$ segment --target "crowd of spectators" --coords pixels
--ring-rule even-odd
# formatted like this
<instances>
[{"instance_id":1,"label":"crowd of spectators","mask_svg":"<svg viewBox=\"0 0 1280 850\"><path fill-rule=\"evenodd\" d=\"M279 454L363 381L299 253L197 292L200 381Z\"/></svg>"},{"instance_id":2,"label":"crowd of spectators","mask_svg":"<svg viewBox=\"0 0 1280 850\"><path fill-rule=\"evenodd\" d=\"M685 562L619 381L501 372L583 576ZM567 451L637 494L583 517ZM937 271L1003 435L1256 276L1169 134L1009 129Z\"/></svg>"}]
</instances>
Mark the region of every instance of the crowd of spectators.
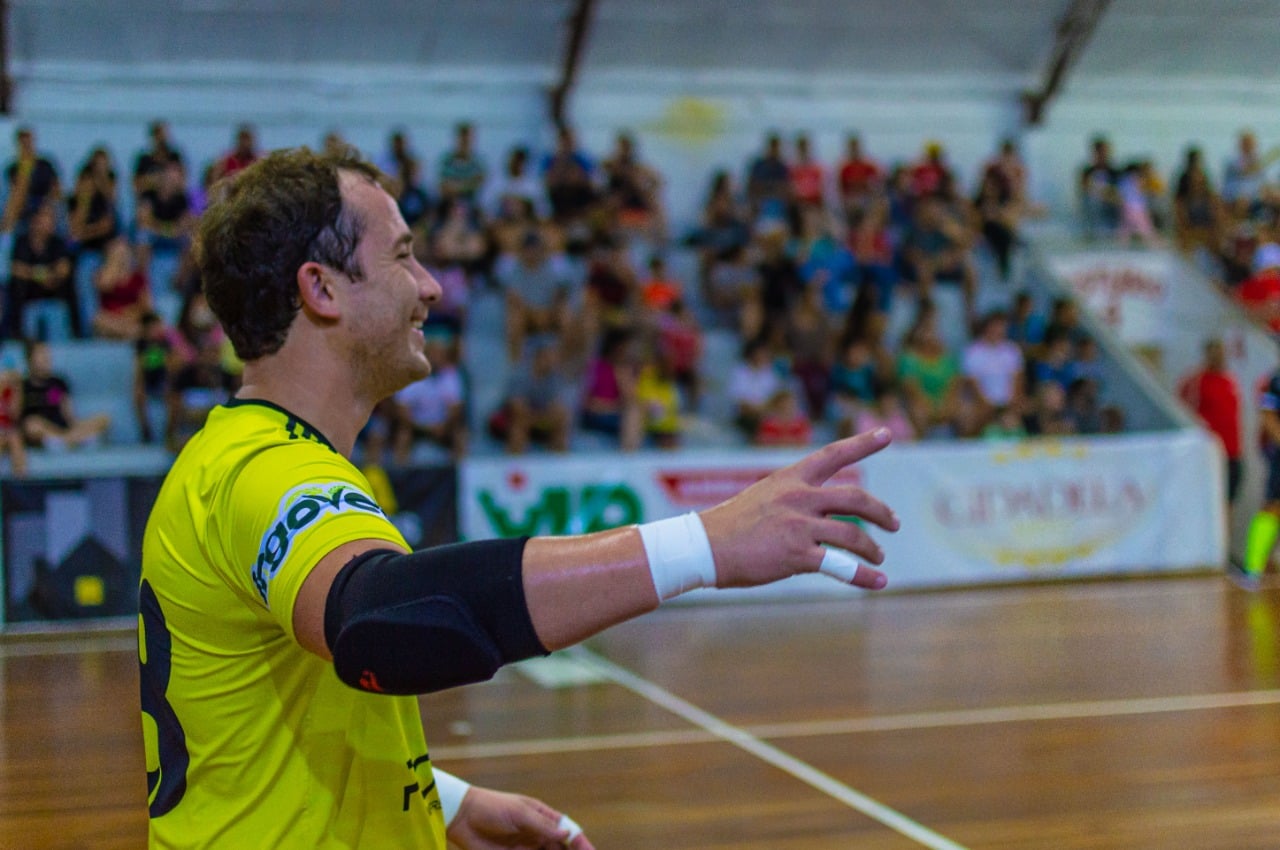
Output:
<instances>
[{"instance_id":1,"label":"crowd of spectators","mask_svg":"<svg viewBox=\"0 0 1280 850\"><path fill-rule=\"evenodd\" d=\"M603 158L584 150L568 127L545 154L516 145L493 170L476 149L476 128L462 122L447 150L428 163L405 130L394 130L376 161L415 236L415 250L445 293L427 321L434 373L378 408L361 444L370 462L405 462L424 441L457 457L486 436L514 453L537 445L564 452L577 440L630 449L683 445L690 421L706 420L750 444L791 446L884 423L901 439L1098 432L1119 427L1116 414L1097 407L1100 372L1089 364L1091 344L1072 322L1069 301L1042 320L1024 295L979 316L976 296L984 273L994 285L1012 279L1019 223L1029 212L1026 169L1013 142L1002 143L969 181L957 174L940 142L929 142L915 159L887 166L850 135L838 162L826 164L807 136L771 134L744 167L711 175L700 221L674 233L662 202L663 178L644 161L635 138L623 131ZM88 336L132 342L136 349L135 406L141 438L177 450L213 407L235 392L240 366L201 295L191 259L191 237L210 188L260 156L252 126L238 127L231 148L194 174L164 122L154 122L123 189L108 150L93 148L69 184L38 147L33 128L19 128L0 227L12 248L0 328L7 337L50 342ZM491 293L502 302L505 349L485 353L494 370L468 374L462 349L472 300ZM703 349L707 332L732 335L742 352L739 364L715 364L725 387L710 395ZM946 288L962 306L970 341L953 349L938 326L937 295ZM1098 190L1100 226L1147 234L1141 216L1125 213L1120 179L1114 195ZM494 409L473 412L476 385L507 376ZM902 339L889 338L889 313L896 303L915 317ZM30 413L17 387L13 431L38 444L23 423ZM120 193L131 192L133 215L126 221ZM320 144L341 148L344 140L332 132Z\"/></svg>"}]
</instances>

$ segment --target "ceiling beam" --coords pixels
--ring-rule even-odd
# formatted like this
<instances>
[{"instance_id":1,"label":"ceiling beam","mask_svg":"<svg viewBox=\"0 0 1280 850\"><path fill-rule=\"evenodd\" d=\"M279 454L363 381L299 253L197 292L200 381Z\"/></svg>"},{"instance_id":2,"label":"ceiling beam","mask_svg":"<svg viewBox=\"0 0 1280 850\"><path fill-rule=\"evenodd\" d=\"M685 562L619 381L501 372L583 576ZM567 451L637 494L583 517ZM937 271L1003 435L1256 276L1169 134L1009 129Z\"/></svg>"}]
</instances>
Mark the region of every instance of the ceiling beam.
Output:
<instances>
[{"instance_id":1,"label":"ceiling beam","mask_svg":"<svg viewBox=\"0 0 1280 850\"><path fill-rule=\"evenodd\" d=\"M1073 0L1057 25L1053 48L1043 71L1039 90L1026 92L1023 97L1024 119L1029 126L1037 126L1043 122L1047 108L1060 91L1072 67L1086 48L1100 20L1110 4L1111 0Z\"/></svg>"},{"instance_id":2,"label":"ceiling beam","mask_svg":"<svg viewBox=\"0 0 1280 850\"><path fill-rule=\"evenodd\" d=\"M558 83L550 92L550 109L552 121L559 130L568 126L567 103L569 95L576 81L581 58L588 37L590 25L597 0L575 0L574 9L567 22L569 31L562 60L560 77Z\"/></svg>"}]
</instances>

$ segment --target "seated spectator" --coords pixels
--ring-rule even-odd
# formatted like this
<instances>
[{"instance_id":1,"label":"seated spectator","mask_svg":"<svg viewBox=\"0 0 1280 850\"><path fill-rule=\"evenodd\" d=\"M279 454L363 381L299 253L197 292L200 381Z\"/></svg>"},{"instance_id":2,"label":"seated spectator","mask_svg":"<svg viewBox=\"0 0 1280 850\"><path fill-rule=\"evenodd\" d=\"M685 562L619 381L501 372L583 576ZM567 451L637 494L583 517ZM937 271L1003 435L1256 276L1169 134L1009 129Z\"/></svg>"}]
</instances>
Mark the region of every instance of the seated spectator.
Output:
<instances>
[{"instance_id":1,"label":"seated spectator","mask_svg":"<svg viewBox=\"0 0 1280 850\"><path fill-rule=\"evenodd\" d=\"M554 219L568 230L575 231L580 230L588 213L600 198L596 183L596 166L590 158L578 149L575 135L569 127L562 127L558 133L556 150L543 162L542 172L544 185ZM575 234L572 238L580 241L583 237Z\"/></svg>"},{"instance_id":2,"label":"seated spectator","mask_svg":"<svg viewBox=\"0 0 1280 850\"><path fill-rule=\"evenodd\" d=\"M934 141L926 142L923 158L909 168L911 190L914 197L919 198L939 194L947 183L954 183L952 172L946 161L945 151L941 143Z\"/></svg>"},{"instance_id":3,"label":"seated spectator","mask_svg":"<svg viewBox=\"0 0 1280 850\"><path fill-rule=\"evenodd\" d=\"M139 338L142 328L142 318L154 313L146 275L135 261L134 251L126 240L120 238L113 241L107 250L105 262L96 275L94 281L99 301L99 308L92 318L94 334L105 339L132 340Z\"/></svg>"},{"instance_id":4,"label":"seated spectator","mask_svg":"<svg viewBox=\"0 0 1280 850\"><path fill-rule=\"evenodd\" d=\"M873 389L873 396L870 405L861 408L855 416L852 430L841 436L846 436L856 433L865 433L880 427L888 429L894 441L899 443L914 441L916 437L915 429L906 413L896 385L890 382L877 381Z\"/></svg>"},{"instance_id":5,"label":"seated spectator","mask_svg":"<svg viewBox=\"0 0 1280 850\"><path fill-rule=\"evenodd\" d=\"M764 220L785 221L791 202L790 169L783 157L781 137L774 132L766 136L764 152L752 161L749 167L746 182L746 195L752 221L759 222Z\"/></svg>"},{"instance_id":6,"label":"seated spectator","mask_svg":"<svg viewBox=\"0 0 1280 850\"><path fill-rule=\"evenodd\" d=\"M644 435L656 448L671 449L678 447L682 428L680 417L680 395L674 365L669 357L656 354L641 368L636 384L636 404L640 412Z\"/></svg>"},{"instance_id":7,"label":"seated spectator","mask_svg":"<svg viewBox=\"0 0 1280 850\"><path fill-rule=\"evenodd\" d=\"M673 303L683 299L683 288L680 282L670 274L665 261L661 255L655 253L648 261L648 275L640 287L641 300L646 308L660 312L668 310Z\"/></svg>"},{"instance_id":8,"label":"seated spectator","mask_svg":"<svg viewBox=\"0 0 1280 850\"><path fill-rule=\"evenodd\" d=\"M1021 212L1031 214L1040 212L1030 200L1027 189L1027 168L1021 157L1015 141L1009 137L1001 142L997 155L987 162L983 170L984 174L994 174L1008 190L1011 200Z\"/></svg>"},{"instance_id":9,"label":"seated spectator","mask_svg":"<svg viewBox=\"0 0 1280 850\"><path fill-rule=\"evenodd\" d=\"M808 446L812 441L812 424L801 408L794 392L789 389L783 388L772 394L766 402L760 419L753 436L753 443L758 446L777 447L799 447Z\"/></svg>"},{"instance_id":10,"label":"seated spectator","mask_svg":"<svg viewBox=\"0 0 1280 850\"><path fill-rule=\"evenodd\" d=\"M1204 166L1200 148L1189 148L1183 170L1178 179L1174 201L1173 218L1175 239L1178 249L1186 253L1202 249L1213 255L1221 249L1225 233L1226 218L1221 199L1213 189Z\"/></svg>"},{"instance_id":11,"label":"seated spectator","mask_svg":"<svg viewBox=\"0 0 1280 850\"><path fill-rule=\"evenodd\" d=\"M961 370L987 418L998 408L1005 406L1018 406L1022 403L1025 361L1018 345L1007 338L1007 314L998 310L987 314L980 323L975 338L964 350Z\"/></svg>"},{"instance_id":12,"label":"seated spectator","mask_svg":"<svg viewBox=\"0 0 1280 850\"><path fill-rule=\"evenodd\" d=\"M1106 405L1099 410L1100 434L1119 434L1124 432L1126 428L1126 418L1123 410L1115 405Z\"/></svg>"},{"instance_id":13,"label":"seated spectator","mask_svg":"<svg viewBox=\"0 0 1280 850\"><path fill-rule=\"evenodd\" d=\"M1088 241L1094 241L1100 237L1113 233L1119 222L1119 199L1117 188L1119 172L1111 162L1110 142L1100 135L1092 141L1091 161L1081 170L1078 184L1084 237Z\"/></svg>"},{"instance_id":14,"label":"seated spectator","mask_svg":"<svg viewBox=\"0 0 1280 850\"><path fill-rule=\"evenodd\" d=\"M1066 389L1065 415L1071 422L1073 432L1088 435L1100 433L1102 429L1102 420L1098 397L1099 391L1098 384L1089 378L1081 377L1075 379Z\"/></svg>"},{"instance_id":15,"label":"seated spectator","mask_svg":"<svg viewBox=\"0 0 1280 850\"><path fill-rule=\"evenodd\" d=\"M1040 356L1033 361L1032 370L1033 385L1037 386L1045 381L1053 381L1060 385L1064 392L1079 375L1078 367L1073 358L1075 349L1070 338L1064 331L1058 330L1051 336L1046 337Z\"/></svg>"},{"instance_id":16,"label":"seated spectator","mask_svg":"<svg viewBox=\"0 0 1280 850\"><path fill-rule=\"evenodd\" d=\"M514 361L522 350L527 336L549 334L564 342L579 299L572 268L562 254L552 252L542 236L534 230L526 233L518 254L501 256L494 265L494 277L505 294L505 320L509 359Z\"/></svg>"},{"instance_id":17,"label":"seated spectator","mask_svg":"<svg viewBox=\"0 0 1280 850\"><path fill-rule=\"evenodd\" d=\"M412 149L407 130L401 127L392 130L387 139L387 149L381 154L376 163L390 183L392 196L398 197L404 186L411 167L418 167L420 174L420 160L418 154Z\"/></svg>"},{"instance_id":18,"label":"seated spectator","mask_svg":"<svg viewBox=\"0 0 1280 850\"><path fill-rule=\"evenodd\" d=\"M808 288L816 288L820 293L820 305L831 314L843 314L849 310L854 299L859 277L859 268L853 253L837 236L827 213L822 207L804 207L800 214L802 229L800 242L794 250L802 278Z\"/></svg>"},{"instance_id":19,"label":"seated spectator","mask_svg":"<svg viewBox=\"0 0 1280 850\"><path fill-rule=\"evenodd\" d=\"M611 216L622 231L643 236L656 244L661 242L666 229L665 216L660 197L662 181L656 170L641 162L636 154L634 138L627 132L617 134L614 153L602 163L606 182L605 195Z\"/></svg>"},{"instance_id":20,"label":"seated spectator","mask_svg":"<svg viewBox=\"0 0 1280 850\"><path fill-rule=\"evenodd\" d=\"M121 234L117 203L116 176L105 148L95 148L79 172L74 191L68 201L69 229L75 261L74 286L78 311L79 327L86 336L91 327L98 300L94 277L104 260L107 246Z\"/></svg>"},{"instance_id":21,"label":"seated spectator","mask_svg":"<svg viewBox=\"0 0 1280 850\"><path fill-rule=\"evenodd\" d=\"M545 217L551 213L544 184L537 177L529 172L529 149L523 146L516 146L509 152L504 172L489 184L484 210L491 217L500 218L513 202L528 206L534 217Z\"/></svg>"},{"instance_id":22,"label":"seated spectator","mask_svg":"<svg viewBox=\"0 0 1280 850\"><path fill-rule=\"evenodd\" d=\"M409 159L403 163L401 172L392 182L398 209L411 231L421 232L427 228L431 221L432 209L432 200L421 180L421 167L418 159Z\"/></svg>"},{"instance_id":23,"label":"seated spectator","mask_svg":"<svg viewBox=\"0 0 1280 850\"><path fill-rule=\"evenodd\" d=\"M256 134L253 127L248 124L242 124L237 128L233 148L222 156L214 165L211 177L213 182L232 176L255 162L259 157L257 150Z\"/></svg>"},{"instance_id":24,"label":"seated spectator","mask_svg":"<svg viewBox=\"0 0 1280 850\"><path fill-rule=\"evenodd\" d=\"M822 164L813 156L809 137L804 133L797 135L795 140L796 160L790 164L790 191L792 203L801 210L808 208L825 209L826 174Z\"/></svg>"},{"instance_id":25,"label":"seated spectator","mask_svg":"<svg viewBox=\"0 0 1280 850\"><path fill-rule=\"evenodd\" d=\"M864 202L849 215L849 231L848 244L857 265L859 285L864 288L870 287L875 296L874 308L886 314L891 310L894 290L898 281L898 269L895 260L896 251L893 236L889 227L890 204L887 196L879 195Z\"/></svg>"},{"instance_id":26,"label":"seated spectator","mask_svg":"<svg viewBox=\"0 0 1280 850\"><path fill-rule=\"evenodd\" d=\"M1120 207L1119 222L1116 232L1118 242L1123 246L1128 246L1135 238L1145 247L1160 247L1162 241L1156 229L1148 195L1145 185L1149 164L1135 162L1126 166L1120 174L1116 186Z\"/></svg>"},{"instance_id":27,"label":"seated spectator","mask_svg":"<svg viewBox=\"0 0 1280 850\"><path fill-rule=\"evenodd\" d=\"M426 354L433 368L430 375L395 393L393 450L396 463L403 465L408 462L415 441L424 438L447 449L455 460L465 454L468 438L465 410L465 391L455 352L439 334L433 334L426 341Z\"/></svg>"},{"instance_id":28,"label":"seated spectator","mask_svg":"<svg viewBox=\"0 0 1280 850\"><path fill-rule=\"evenodd\" d=\"M533 344L531 355L523 357L509 380L502 405L491 417L488 424L492 436L504 442L507 453L520 454L528 450L531 443L545 444L554 452L568 452L571 414L563 402L564 388L559 372L559 359L556 347L546 341Z\"/></svg>"},{"instance_id":29,"label":"seated spectator","mask_svg":"<svg viewBox=\"0 0 1280 850\"><path fill-rule=\"evenodd\" d=\"M744 243L729 250L712 261L705 276L704 299L713 312L717 326L732 329L745 337L749 324L759 324L758 296L760 288L760 275Z\"/></svg>"},{"instance_id":30,"label":"seated spectator","mask_svg":"<svg viewBox=\"0 0 1280 850\"><path fill-rule=\"evenodd\" d=\"M1106 368L1102 360L1097 341L1092 336L1082 335L1076 340L1073 358L1075 377L1089 379L1099 391L1105 386Z\"/></svg>"},{"instance_id":31,"label":"seated spectator","mask_svg":"<svg viewBox=\"0 0 1280 850\"><path fill-rule=\"evenodd\" d=\"M1001 280L1006 281L1010 279L1013 249L1017 239L1017 230L1020 213L1020 205L1015 199L1012 188L999 170L987 169L984 173L973 203L979 217L982 236L995 259Z\"/></svg>"},{"instance_id":32,"label":"seated spectator","mask_svg":"<svg viewBox=\"0 0 1280 850\"><path fill-rule=\"evenodd\" d=\"M859 136L852 134L846 140L846 154L838 169L838 179L842 208L847 216L851 216L866 209L874 199L880 195L885 174L879 164L864 154Z\"/></svg>"},{"instance_id":33,"label":"seated spectator","mask_svg":"<svg viewBox=\"0 0 1280 850\"><path fill-rule=\"evenodd\" d=\"M972 315L977 284L976 271L970 253L971 241L964 222L958 221L947 214L944 200L936 194L919 198L913 223L906 237L903 252L907 267L917 285L919 297L930 297L936 281L961 284L967 314Z\"/></svg>"},{"instance_id":34,"label":"seated spectator","mask_svg":"<svg viewBox=\"0 0 1280 850\"><path fill-rule=\"evenodd\" d=\"M683 299L678 299L657 315L655 322L655 345L658 356L670 363L677 383L684 395L688 409L696 410L700 402L702 382L700 371L703 337L695 315Z\"/></svg>"},{"instance_id":35,"label":"seated spectator","mask_svg":"<svg viewBox=\"0 0 1280 850\"><path fill-rule=\"evenodd\" d=\"M1251 131L1243 131L1238 135L1237 154L1226 164L1222 187L1222 197L1235 219L1247 219L1254 215L1261 203L1266 182L1265 165L1257 150L1256 138Z\"/></svg>"},{"instance_id":36,"label":"seated spectator","mask_svg":"<svg viewBox=\"0 0 1280 850\"><path fill-rule=\"evenodd\" d=\"M140 321L140 332L135 343L135 360L133 390L134 404L142 441L149 444L168 434L168 398L170 345L163 322L159 316L153 312L144 314Z\"/></svg>"},{"instance_id":37,"label":"seated spectator","mask_svg":"<svg viewBox=\"0 0 1280 850\"><path fill-rule=\"evenodd\" d=\"M1022 439L1028 435L1022 418L1017 409L1010 406L1002 406L996 410L992 418L982 430L981 435L984 439L995 440Z\"/></svg>"},{"instance_id":38,"label":"seated spectator","mask_svg":"<svg viewBox=\"0 0 1280 850\"><path fill-rule=\"evenodd\" d=\"M442 157L439 170L440 193L443 198L464 201L471 205L478 200L487 176L487 168L474 149L474 128L470 122L461 122L455 126L455 139L453 148Z\"/></svg>"},{"instance_id":39,"label":"seated spectator","mask_svg":"<svg viewBox=\"0 0 1280 850\"><path fill-rule=\"evenodd\" d=\"M26 444L19 424L23 406L21 373L14 363L6 362L0 368L0 450L8 457L10 470L13 476L20 478L25 477L27 469L27 457Z\"/></svg>"},{"instance_id":40,"label":"seated spectator","mask_svg":"<svg viewBox=\"0 0 1280 850\"><path fill-rule=\"evenodd\" d=\"M437 217L429 235L431 254L435 261L445 266L456 265L470 274L478 272L483 264L488 248L484 231L480 223L478 211L466 200L445 198L441 203Z\"/></svg>"},{"instance_id":41,"label":"seated spectator","mask_svg":"<svg viewBox=\"0 0 1280 850\"><path fill-rule=\"evenodd\" d=\"M794 304L805 290L805 283L795 259L787 251L787 231L780 222L771 222L758 233L757 238L760 254L756 269L759 276L759 294L745 308L742 333L747 338L767 334L772 326L784 323Z\"/></svg>"},{"instance_id":42,"label":"seated spectator","mask_svg":"<svg viewBox=\"0 0 1280 850\"><path fill-rule=\"evenodd\" d=\"M886 385L879 375L867 339L855 337L847 342L832 370L830 378L830 386L837 417L837 433L843 436L852 435L858 415L874 402L876 387Z\"/></svg>"},{"instance_id":43,"label":"seated spectator","mask_svg":"<svg viewBox=\"0 0 1280 850\"><path fill-rule=\"evenodd\" d=\"M604 434L618 439L620 448L626 452L639 448L643 427L642 414L637 403L635 366L631 350L632 335L629 331L616 329L605 332L599 355L588 365L579 420L583 430Z\"/></svg>"},{"instance_id":44,"label":"seated spectator","mask_svg":"<svg viewBox=\"0 0 1280 850\"><path fill-rule=\"evenodd\" d=\"M1280 334L1280 245L1270 242L1260 245L1254 255L1253 264L1254 274L1242 283L1237 290L1237 297L1250 315L1267 325L1273 334Z\"/></svg>"},{"instance_id":45,"label":"seated spectator","mask_svg":"<svg viewBox=\"0 0 1280 850\"><path fill-rule=\"evenodd\" d=\"M65 240L57 233L54 206L47 204L33 214L27 228L17 236L13 244L10 268L10 286L14 309L15 326L25 338L52 341L62 341L70 338L75 319L71 256Z\"/></svg>"},{"instance_id":46,"label":"seated spectator","mask_svg":"<svg viewBox=\"0 0 1280 850\"><path fill-rule=\"evenodd\" d=\"M821 288L816 281L809 285L785 319L785 347L791 358L791 372L799 382L805 409L813 420L823 419L829 392L829 383L834 353L835 326L822 304Z\"/></svg>"},{"instance_id":47,"label":"seated spectator","mask_svg":"<svg viewBox=\"0 0 1280 850\"><path fill-rule=\"evenodd\" d=\"M61 197L61 181L56 167L50 159L38 153L33 129L28 126L19 126L15 132L16 158L7 165L5 172L7 195L3 215L0 219L0 232L9 232L26 225L37 212L48 204L59 202Z\"/></svg>"},{"instance_id":48,"label":"seated spectator","mask_svg":"<svg viewBox=\"0 0 1280 850\"><path fill-rule=\"evenodd\" d=\"M110 419L105 413L82 418L78 417L73 410L70 386L64 378L53 371L52 353L48 344L42 341L28 340L25 345L27 375L22 384L22 409L20 425L27 446L52 449L73 448L101 440L110 425Z\"/></svg>"},{"instance_id":49,"label":"seated spectator","mask_svg":"<svg viewBox=\"0 0 1280 850\"><path fill-rule=\"evenodd\" d=\"M210 411L229 400L237 388L238 382L236 376L227 371L223 365L221 347L213 337L206 337L199 346L195 360L177 367L168 383L166 444L170 451L178 452L203 425Z\"/></svg>"},{"instance_id":50,"label":"seated spectator","mask_svg":"<svg viewBox=\"0 0 1280 850\"><path fill-rule=\"evenodd\" d=\"M960 368L956 356L948 351L937 326L937 313L929 301L920 310L914 323L904 337L897 364L897 375L908 413L920 437L951 436L952 421L958 409L960 390Z\"/></svg>"},{"instance_id":51,"label":"seated spectator","mask_svg":"<svg viewBox=\"0 0 1280 850\"><path fill-rule=\"evenodd\" d=\"M472 280L463 261L449 252L456 247L450 244L452 237L446 237L439 240L428 239L413 246L418 259L440 286L441 294L438 300L431 305L425 327L444 330L451 334L460 334L465 327Z\"/></svg>"},{"instance_id":52,"label":"seated spectator","mask_svg":"<svg viewBox=\"0 0 1280 850\"><path fill-rule=\"evenodd\" d=\"M622 242L607 234L597 234L592 243L585 281L585 302L588 316L585 324L594 329L598 325L608 328L633 326L635 316L634 306L638 298L639 282L627 248Z\"/></svg>"},{"instance_id":53,"label":"seated spectator","mask_svg":"<svg viewBox=\"0 0 1280 850\"><path fill-rule=\"evenodd\" d=\"M139 198L137 214L139 253L138 261L147 274L149 280L154 280L162 293L176 291L173 284L178 264L189 246L196 220L185 184L185 175L179 162L171 161L162 167L156 189L147 191Z\"/></svg>"},{"instance_id":54,"label":"seated spectator","mask_svg":"<svg viewBox=\"0 0 1280 850\"><path fill-rule=\"evenodd\" d=\"M1064 332L1077 346L1088 335L1083 326L1080 316L1079 304L1072 298L1067 296L1053 298L1050 307L1048 322L1044 330L1044 336L1057 335Z\"/></svg>"},{"instance_id":55,"label":"seated spectator","mask_svg":"<svg viewBox=\"0 0 1280 850\"><path fill-rule=\"evenodd\" d=\"M701 225L689 236L687 243L702 250L702 266L705 273L712 260L724 257L740 248L745 248L751 242L750 215L739 199L729 172L721 170L713 175L702 212Z\"/></svg>"},{"instance_id":56,"label":"seated spectator","mask_svg":"<svg viewBox=\"0 0 1280 850\"><path fill-rule=\"evenodd\" d=\"M225 335L206 299L202 289L197 288L189 291L183 302L176 325L166 331L174 370L195 361L206 340L211 339L221 346L226 340Z\"/></svg>"},{"instance_id":57,"label":"seated spectator","mask_svg":"<svg viewBox=\"0 0 1280 850\"><path fill-rule=\"evenodd\" d=\"M1030 410L1024 418L1024 426L1029 436L1061 436L1075 433L1075 423L1066 411L1066 394L1061 385L1048 380L1037 387L1033 397Z\"/></svg>"},{"instance_id":58,"label":"seated spectator","mask_svg":"<svg viewBox=\"0 0 1280 850\"><path fill-rule=\"evenodd\" d=\"M1033 298L1029 290L1021 290L1015 295L1011 308L1009 320L1009 338L1021 346L1025 355L1039 346L1043 341L1045 332L1045 319L1035 311Z\"/></svg>"},{"instance_id":59,"label":"seated spectator","mask_svg":"<svg viewBox=\"0 0 1280 850\"><path fill-rule=\"evenodd\" d=\"M148 191L153 191L159 188L159 177L165 166L172 161L185 167L182 153L171 143L168 124L160 119L148 124L149 147L140 152L134 160L132 184L135 201Z\"/></svg>"},{"instance_id":60,"label":"seated spectator","mask_svg":"<svg viewBox=\"0 0 1280 850\"><path fill-rule=\"evenodd\" d=\"M730 375L728 391L735 408L735 425L750 438L754 436L772 398L785 387L782 379L773 364L768 347L763 339L754 338L744 346L741 360L733 369Z\"/></svg>"}]
</instances>

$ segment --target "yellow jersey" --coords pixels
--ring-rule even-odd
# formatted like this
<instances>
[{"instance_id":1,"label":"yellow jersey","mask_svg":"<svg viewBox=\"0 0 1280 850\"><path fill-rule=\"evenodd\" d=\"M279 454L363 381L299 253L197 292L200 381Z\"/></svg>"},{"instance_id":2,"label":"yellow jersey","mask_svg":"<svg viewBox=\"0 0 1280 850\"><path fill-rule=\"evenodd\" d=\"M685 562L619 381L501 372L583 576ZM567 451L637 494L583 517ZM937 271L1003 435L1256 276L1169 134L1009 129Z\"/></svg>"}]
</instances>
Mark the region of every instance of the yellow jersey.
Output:
<instances>
[{"instance_id":1,"label":"yellow jersey","mask_svg":"<svg viewBox=\"0 0 1280 850\"><path fill-rule=\"evenodd\" d=\"M291 620L297 593L312 567L334 547L359 539L380 539L409 548L371 496L368 481L313 428L283 409L262 401L235 400L214 410L176 460L161 489L145 530L140 588L139 654L152 848L445 848L444 826L416 698L368 694L343 685L329 663L298 645Z\"/></svg>"}]
</instances>

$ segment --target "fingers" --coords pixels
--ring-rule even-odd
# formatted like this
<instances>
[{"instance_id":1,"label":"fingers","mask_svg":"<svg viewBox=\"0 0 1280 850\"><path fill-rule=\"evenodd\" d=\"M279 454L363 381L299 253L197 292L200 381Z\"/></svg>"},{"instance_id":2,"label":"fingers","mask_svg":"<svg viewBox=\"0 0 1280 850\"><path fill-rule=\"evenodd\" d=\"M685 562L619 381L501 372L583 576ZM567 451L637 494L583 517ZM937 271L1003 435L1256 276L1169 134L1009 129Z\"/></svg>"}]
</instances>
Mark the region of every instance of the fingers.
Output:
<instances>
[{"instance_id":1,"label":"fingers","mask_svg":"<svg viewBox=\"0 0 1280 850\"><path fill-rule=\"evenodd\" d=\"M571 818L567 815L562 814L559 819L557 826L562 831L567 831L566 836L561 840L564 845L575 850L590 846L585 840L581 827Z\"/></svg>"},{"instance_id":2,"label":"fingers","mask_svg":"<svg viewBox=\"0 0 1280 850\"><path fill-rule=\"evenodd\" d=\"M887 586L888 580L884 573L861 563L849 553L833 548L825 548L819 571L843 583L867 589L878 590Z\"/></svg>"},{"instance_id":3,"label":"fingers","mask_svg":"<svg viewBox=\"0 0 1280 850\"><path fill-rule=\"evenodd\" d=\"M846 551L874 565L883 564L884 556L882 548L865 530L854 523L836 519L824 519L816 522L813 531L817 543L830 545Z\"/></svg>"},{"instance_id":4,"label":"fingers","mask_svg":"<svg viewBox=\"0 0 1280 850\"><path fill-rule=\"evenodd\" d=\"M828 444L795 464L794 468L807 483L817 486L822 484L842 469L865 458L889 445L891 439L888 430L883 427Z\"/></svg>"},{"instance_id":5,"label":"fingers","mask_svg":"<svg viewBox=\"0 0 1280 850\"><path fill-rule=\"evenodd\" d=\"M894 532L899 528L898 518L891 508L858 486L829 486L819 489L818 508L822 514L830 516L851 516L866 520L887 531Z\"/></svg>"}]
</instances>

